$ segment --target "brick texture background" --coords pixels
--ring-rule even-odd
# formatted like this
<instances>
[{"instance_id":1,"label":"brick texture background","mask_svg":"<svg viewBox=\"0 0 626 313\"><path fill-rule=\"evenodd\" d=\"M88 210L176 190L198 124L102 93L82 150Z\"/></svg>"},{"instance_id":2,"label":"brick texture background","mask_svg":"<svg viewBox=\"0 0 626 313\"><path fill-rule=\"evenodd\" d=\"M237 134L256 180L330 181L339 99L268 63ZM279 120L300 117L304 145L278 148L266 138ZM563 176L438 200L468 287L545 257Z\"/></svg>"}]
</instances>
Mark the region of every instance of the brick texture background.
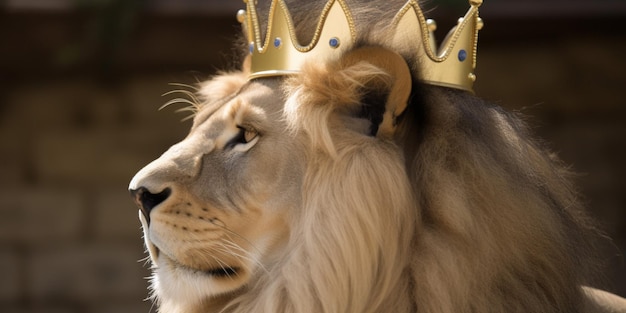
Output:
<instances>
[{"instance_id":1,"label":"brick texture background","mask_svg":"<svg viewBox=\"0 0 626 313\"><path fill-rule=\"evenodd\" d=\"M159 96L171 89L169 82L195 83L231 61L229 41L237 29L233 18L167 16L163 17L142 17L127 40L115 50L115 60L104 62L98 43L88 46L83 57L68 65L58 60L59 52L77 42L84 42L83 31L91 19L73 15L0 13L0 313L150 312L151 303L145 302L148 270L140 260L145 257L136 209L127 194L127 184L135 172L185 135L190 123L180 123L181 115L174 115L171 109L156 111L168 99ZM615 248L607 249L606 287L626 297L626 268L623 253L626 249L626 90L626 36L613 31L618 23L574 20L564 24L547 21L540 25L562 25L555 29L518 27L530 21L502 21L492 20L481 34L477 94L513 110L526 114L536 133L550 143L554 150L578 173L577 182L591 211L614 241Z\"/></svg>"}]
</instances>

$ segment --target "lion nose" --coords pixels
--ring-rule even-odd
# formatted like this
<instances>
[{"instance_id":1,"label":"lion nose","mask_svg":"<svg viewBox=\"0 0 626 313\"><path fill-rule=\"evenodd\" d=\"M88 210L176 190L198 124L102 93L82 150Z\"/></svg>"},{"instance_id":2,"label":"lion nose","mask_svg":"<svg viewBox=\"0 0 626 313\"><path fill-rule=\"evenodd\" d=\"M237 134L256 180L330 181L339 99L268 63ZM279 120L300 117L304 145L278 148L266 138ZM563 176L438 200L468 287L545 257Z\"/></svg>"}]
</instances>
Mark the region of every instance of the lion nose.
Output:
<instances>
[{"instance_id":1,"label":"lion nose","mask_svg":"<svg viewBox=\"0 0 626 313\"><path fill-rule=\"evenodd\" d=\"M144 187L140 187L137 189L131 189L130 193L139 207L146 219L149 224L150 220L150 213L153 208L157 206L164 201L170 196L171 192L171 188L166 188L160 192L156 193L152 193L151 191Z\"/></svg>"}]
</instances>

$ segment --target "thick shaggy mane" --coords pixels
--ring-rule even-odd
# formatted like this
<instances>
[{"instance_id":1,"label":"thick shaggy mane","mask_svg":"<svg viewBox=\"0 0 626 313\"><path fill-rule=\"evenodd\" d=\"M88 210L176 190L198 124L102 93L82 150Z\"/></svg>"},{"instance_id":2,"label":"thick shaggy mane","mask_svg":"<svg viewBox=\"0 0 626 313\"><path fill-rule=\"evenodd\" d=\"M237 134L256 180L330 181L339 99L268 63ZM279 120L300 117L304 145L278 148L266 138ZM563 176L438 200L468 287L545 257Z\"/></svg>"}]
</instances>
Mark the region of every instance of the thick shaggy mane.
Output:
<instances>
[{"instance_id":1,"label":"thick shaggy mane","mask_svg":"<svg viewBox=\"0 0 626 313\"><path fill-rule=\"evenodd\" d=\"M294 131L306 135L304 145L310 147L303 187L303 206L293 217L291 238L282 260L227 306L227 312L578 312L583 304L580 284L587 282L590 246L587 238L592 229L587 223L576 195L568 181L568 173L535 142L529 139L523 123L515 116L465 93L416 84L408 109L400 119L396 136L385 139L363 136L358 122L345 118L346 104L358 104L359 92L346 78L367 77L380 74L375 67L359 64L344 72L323 66L310 66L286 84L288 98L284 114Z\"/></svg>"},{"instance_id":2,"label":"thick shaggy mane","mask_svg":"<svg viewBox=\"0 0 626 313\"><path fill-rule=\"evenodd\" d=\"M412 236L410 261L411 281L402 283L413 288L409 301L420 312L550 312L576 312L580 306L581 296L580 284L587 282L590 264L592 227L585 217L575 191L569 183L569 174L557 160L549 155L541 145L531 139L523 122L517 117L466 93L415 83L410 104L399 122L395 145L378 151L401 148L405 167L401 173L385 169L390 164L374 160L365 167L380 174L372 175L372 189L360 189L360 196L372 207L379 199L376 189L396 190L398 186L386 185L390 172L398 180L410 182L411 195L399 201L416 201L415 213L409 213L409 220L419 221ZM347 174L340 167L351 167L353 154L362 152L374 143L360 141L333 130L340 121L330 121L336 108L327 104L329 98L357 96L355 90L349 90L318 68L312 67L299 76L300 81L291 82L301 88L288 90L301 105L294 115L295 106L286 106L288 120L305 131L313 145L330 156L327 162L338 162L330 169L318 152L306 180L315 192L329 192L321 199L336 199L334 204L327 202L324 212L335 212L350 199L338 199L331 196L339 194L325 187L338 185L336 173ZM385 27L370 27L373 20L385 26L405 1L393 1L382 6L369 1L348 1L362 42L376 42L384 45ZM297 4L286 1L294 17L301 42L307 44L319 16L310 12L321 12L324 1ZM310 292L318 293L320 288L333 290L327 294L306 295L333 304L332 298L345 295L338 290L312 284ZM343 235L337 233L335 239L345 244L328 251L341 251L350 245ZM372 228L366 232L380 238L388 228ZM344 227L329 220L323 224L331 229ZM415 72L419 70L418 60L407 59ZM307 212L316 205L306 203ZM408 202L401 207L414 208ZM303 302L304 293L295 302ZM315 102L316 94L324 101ZM406 196L399 192L394 199Z\"/></svg>"},{"instance_id":3,"label":"thick shaggy mane","mask_svg":"<svg viewBox=\"0 0 626 313\"><path fill-rule=\"evenodd\" d=\"M577 312L581 302L579 284L585 282L591 262L589 237L593 229L583 216L581 206L568 180L568 173L529 137L523 123L515 116L465 93L434 87L421 87L406 113L399 136L407 152L407 166L413 188L420 205L423 222L416 235L412 268L416 302L420 304L419 312L453 312L461 309L465 312L548 312Z\"/></svg>"}]
</instances>

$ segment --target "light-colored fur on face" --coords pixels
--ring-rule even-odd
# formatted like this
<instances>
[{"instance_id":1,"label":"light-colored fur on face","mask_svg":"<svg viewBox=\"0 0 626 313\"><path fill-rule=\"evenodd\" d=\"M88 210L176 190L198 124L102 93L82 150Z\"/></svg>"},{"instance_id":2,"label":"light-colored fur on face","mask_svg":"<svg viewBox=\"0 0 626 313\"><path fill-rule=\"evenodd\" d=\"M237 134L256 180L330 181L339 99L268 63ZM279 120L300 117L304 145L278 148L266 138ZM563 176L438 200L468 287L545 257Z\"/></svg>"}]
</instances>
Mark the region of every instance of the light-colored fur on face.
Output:
<instances>
[{"instance_id":1,"label":"light-colored fur on face","mask_svg":"<svg viewBox=\"0 0 626 313\"><path fill-rule=\"evenodd\" d=\"M364 38L376 44L356 46L349 54L337 60L307 64L299 75L248 81L245 72L224 73L201 85L194 123L188 136L138 173L131 183L131 190L143 187L155 194L169 188L172 194L150 212L150 221L141 215L145 238L154 268L152 287L161 313L228 312L446 312L581 312L583 298L580 285L588 282L591 230L564 167L531 138L519 118L466 93L422 84L414 80L419 62L388 50L381 34L370 33ZM253 139L242 143L243 131Z\"/></svg>"}]
</instances>

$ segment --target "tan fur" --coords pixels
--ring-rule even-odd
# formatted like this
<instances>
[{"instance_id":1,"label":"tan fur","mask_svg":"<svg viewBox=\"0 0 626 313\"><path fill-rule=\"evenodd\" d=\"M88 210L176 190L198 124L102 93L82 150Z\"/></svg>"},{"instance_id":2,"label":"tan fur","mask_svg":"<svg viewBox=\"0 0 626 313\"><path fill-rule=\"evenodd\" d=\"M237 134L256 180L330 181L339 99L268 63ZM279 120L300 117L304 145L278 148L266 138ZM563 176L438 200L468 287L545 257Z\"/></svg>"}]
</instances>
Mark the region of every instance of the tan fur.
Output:
<instances>
[{"instance_id":1,"label":"tan fur","mask_svg":"<svg viewBox=\"0 0 626 313\"><path fill-rule=\"evenodd\" d=\"M225 312L444 312L582 312L584 301L580 285L588 282L591 230L563 167L529 136L519 118L463 92L423 85L411 79L419 63L390 51L382 39L371 44L358 46L340 60L306 65L301 73L291 77L247 81L245 71L223 74L204 84L199 94L203 100L188 136L132 178L131 189L143 187L155 194L169 187L172 194L150 213L150 223L142 216L146 240L154 265L153 288L162 313ZM242 128L257 135L249 142L230 144ZM234 267L238 272L227 278L208 274L221 267ZM368 40L385 37L369 33Z\"/></svg>"}]
</instances>

